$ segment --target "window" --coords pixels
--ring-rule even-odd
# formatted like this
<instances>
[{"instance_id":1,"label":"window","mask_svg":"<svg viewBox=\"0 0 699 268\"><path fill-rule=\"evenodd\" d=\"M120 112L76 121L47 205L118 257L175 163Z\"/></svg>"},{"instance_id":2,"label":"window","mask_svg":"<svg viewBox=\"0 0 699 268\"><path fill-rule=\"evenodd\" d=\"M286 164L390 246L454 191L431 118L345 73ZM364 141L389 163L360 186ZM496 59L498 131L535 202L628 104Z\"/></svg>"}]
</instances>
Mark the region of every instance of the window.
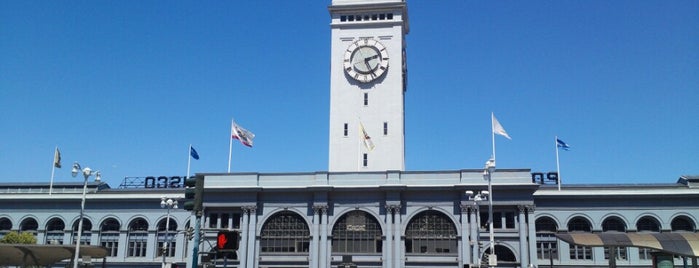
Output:
<instances>
[{"instance_id":1,"label":"window","mask_svg":"<svg viewBox=\"0 0 699 268\"><path fill-rule=\"evenodd\" d=\"M364 101L363 99L364 106L368 106L368 99L369 101L368 97L368 93L364 93Z\"/></svg>"},{"instance_id":2,"label":"window","mask_svg":"<svg viewBox=\"0 0 699 268\"><path fill-rule=\"evenodd\" d=\"M548 217L543 217L535 220L536 236L537 258L541 260L558 259L557 239L555 235L557 228L555 221Z\"/></svg>"},{"instance_id":3,"label":"window","mask_svg":"<svg viewBox=\"0 0 699 268\"><path fill-rule=\"evenodd\" d=\"M35 235L36 236L38 228L38 224L36 220L32 218L29 218L24 220L20 223L20 227L19 231L22 232L29 232Z\"/></svg>"},{"instance_id":4,"label":"window","mask_svg":"<svg viewBox=\"0 0 699 268\"><path fill-rule=\"evenodd\" d=\"M62 245L63 243L63 239L65 231L65 224L62 220L58 218L54 218L49 221L46 227L46 231L45 244L49 244Z\"/></svg>"},{"instance_id":5,"label":"window","mask_svg":"<svg viewBox=\"0 0 699 268\"><path fill-rule=\"evenodd\" d=\"M0 239L2 239L5 235L11 231L12 227L12 222L7 218L0 218Z\"/></svg>"},{"instance_id":6,"label":"window","mask_svg":"<svg viewBox=\"0 0 699 268\"><path fill-rule=\"evenodd\" d=\"M570 245L570 249L569 254L571 260L592 260L592 247L581 246L575 245ZM591 232L591 226L590 222L586 219L582 217L575 217L569 221L568 226L568 230L571 232Z\"/></svg>"},{"instance_id":7,"label":"window","mask_svg":"<svg viewBox=\"0 0 699 268\"><path fill-rule=\"evenodd\" d=\"M209 213L209 228L218 228L217 226L218 222L219 214L217 213Z\"/></svg>"},{"instance_id":8,"label":"window","mask_svg":"<svg viewBox=\"0 0 699 268\"><path fill-rule=\"evenodd\" d=\"M168 227L166 219L160 221L157 227L157 240L156 257L162 257L164 252L166 257L174 257L175 253L176 243L175 239L177 232L177 224L174 219L170 218Z\"/></svg>"},{"instance_id":9,"label":"window","mask_svg":"<svg viewBox=\"0 0 699 268\"><path fill-rule=\"evenodd\" d=\"M434 254L457 255L458 253L456 226L447 216L442 213L434 211L426 211L418 214L408 223L405 236L406 253L417 254Z\"/></svg>"},{"instance_id":10,"label":"window","mask_svg":"<svg viewBox=\"0 0 699 268\"><path fill-rule=\"evenodd\" d=\"M695 228L693 223L691 219L690 219L686 216L679 216L675 218L674 218L671 223L671 227L672 231L686 231L691 232L695 231Z\"/></svg>"},{"instance_id":11,"label":"window","mask_svg":"<svg viewBox=\"0 0 699 268\"><path fill-rule=\"evenodd\" d=\"M82 231L80 235L80 244L83 245L90 245L91 243L92 227L91 221L89 219L83 218ZM79 220L76 220L73 225L72 240L73 244L76 244L79 226Z\"/></svg>"},{"instance_id":12,"label":"window","mask_svg":"<svg viewBox=\"0 0 699 268\"><path fill-rule=\"evenodd\" d=\"M347 16L346 15L342 15L341 17L340 15L340 21L345 22L347 20Z\"/></svg>"},{"instance_id":13,"label":"window","mask_svg":"<svg viewBox=\"0 0 699 268\"><path fill-rule=\"evenodd\" d=\"M393 18L393 14L392 13L388 13L387 15L387 19L390 20L394 19Z\"/></svg>"},{"instance_id":14,"label":"window","mask_svg":"<svg viewBox=\"0 0 699 268\"><path fill-rule=\"evenodd\" d=\"M110 218L101 223L100 230L100 245L108 250L107 256L113 257L117 256L118 252L120 223L114 218Z\"/></svg>"},{"instance_id":15,"label":"window","mask_svg":"<svg viewBox=\"0 0 699 268\"><path fill-rule=\"evenodd\" d=\"M348 135L348 123L344 123L344 127L343 132L345 137L349 136Z\"/></svg>"},{"instance_id":16,"label":"window","mask_svg":"<svg viewBox=\"0 0 699 268\"><path fill-rule=\"evenodd\" d=\"M383 125L383 135L388 135L388 122L384 122Z\"/></svg>"},{"instance_id":17,"label":"window","mask_svg":"<svg viewBox=\"0 0 699 268\"><path fill-rule=\"evenodd\" d=\"M310 242L310 230L304 219L300 216L292 212L284 211L273 215L262 227L260 235L260 247L262 254L269 253L301 253L298 255L308 255Z\"/></svg>"},{"instance_id":18,"label":"window","mask_svg":"<svg viewBox=\"0 0 699 268\"><path fill-rule=\"evenodd\" d=\"M656 219L652 217L648 216L645 216L638 220L638 221L636 225L637 227L637 231L642 232L640 231L655 232L660 232L660 225Z\"/></svg>"},{"instance_id":19,"label":"window","mask_svg":"<svg viewBox=\"0 0 699 268\"><path fill-rule=\"evenodd\" d=\"M128 234L128 240L127 257L145 257L146 253L148 237L148 224L145 220L141 218L137 218L132 221L129 225Z\"/></svg>"},{"instance_id":20,"label":"window","mask_svg":"<svg viewBox=\"0 0 699 268\"><path fill-rule=\"evenodd\" d=\"M626 226L624 222L620 218L616 217L610 217L605 219L602 224L602 228L604 232L626 232ZM625 247L616 247L616 260L628 260L627 248ZM605 247L604 249L605 259L610 259L610 253L611 247Z\"/></svg>"},{"instance_id":21,"label":"window","mask_svg":"<svg viewBox=\"0 0 699 268\"><path fill-rule=\"evenodd\" d=\"M364 153L363 156L363 166L366 167L368 166L368 154Z\"/></svg>"},{"instance_id":22,"label":"window","mask_svg":"<svg viewBox=\"0 0 699 268\"><path fill-rule=\"evenodd\" d=\"M332 253L378 253L382 252L382 234L380 226L377 220L366 212L360 211L352 211L342 216L333 227L332 234Z\"/></svg>"}]
</instances>

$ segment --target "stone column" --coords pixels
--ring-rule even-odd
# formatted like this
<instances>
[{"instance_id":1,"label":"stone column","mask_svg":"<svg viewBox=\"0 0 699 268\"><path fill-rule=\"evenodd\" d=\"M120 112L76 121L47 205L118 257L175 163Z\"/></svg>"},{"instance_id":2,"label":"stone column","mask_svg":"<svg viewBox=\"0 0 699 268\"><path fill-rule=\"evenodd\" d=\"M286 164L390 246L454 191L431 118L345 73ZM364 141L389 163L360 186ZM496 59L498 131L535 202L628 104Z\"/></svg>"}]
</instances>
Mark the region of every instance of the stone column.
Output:
<instances>
[{"instance_id":1,"label":"stone column","mask_svg":"<svg viewBox=\"0 0 699 268\"><path fill-rule=\"evenodd\" d=\"M519 214L518 212L518 222L519 244L519 251L521 267L527 267L529 264L529 254L528 250L527 231L526 219L525 217L526 207L520 204L518 207Z\"/></svg>"},{"instance_id":2,"label":"stone column","mask_svg":"<svg viewBox=\"0 0 699 268\"><path fill-rule=\"evenodd\" d=\"M530 205L526 207L528 215L528 232L529 244L528 246L530 263L537 264L536 236L535 219L534 215L535 207L534 205Z\"/></svg>"},{"instance_id":3,"label":"stone column","mask_svg":"<svg viewBox=\"0 0 699 268\"><path fill-rule=\"evenodd\" d=\"M479 206L476 204L471 207L469 215L470 217L471 240L472 250L472 256L473 264L477 264L480 263L480 227L478 222L479 212Z\"/></svg>"},{"instance_id":4,"label":"stone column","mask_svg":"<svg viewBox=\"0 0 699 268\"><path fill-rule=\"evenodd\" d=\"M383 254L384 260L383 267L389 268L393 268L394 256L393 247L394 242L393 225L393 216L395 211L394 206L390 205L386 205L385 208L386 212L385 213L385 221L386 229L384 235L385 239L384 243L386 248Z\"/></svg>"},{"instance_id":5,"label":"stone column","mask_svg":"<svg viewBox=\"0 0 699 268\"><path fill-rule=\"evenodd\" d=\"M256 248L256 229L257 223L256 206L248 206L250 219L249 221L247 243L248 244L247 251L247 266L252 268L257 267L256 257L257 253Z\"/></svg>"},{"instance_id":6,"label":"stone column","mask_svg":"<svg viewBox=\"0 0 699 268\"><path fill-rule=\"evenodd\" d=\"M311 257L310 255L311 260L310 265L311 268L317 268L319 263L318 260L319 252L320 248L319 243L319 222L318 224L319 218L320 208L314 205L312 208L313 212L312 223L311 234L312 240L310 245Z\"/></svg>"},{"instance_id":7,"label":"stone column","mask_svg":"<svg viewBox=\"0 0 699 268\"><path fill-rule=\"evenodd\" d=\"M241 235L239 246L238 254L238 258L240 262L240 267L247 267L247 247L248 249L247 241L248 233L249 225L248 227L249 219L249 209L245 207L242 208L243 212L241 218L242 222L240 226L240 237Z\"/></svg>"},{"instance_id":8,"label":"stone column","mask_svg":"<svg viewBox=\"0 0 699 268\"><path fill-rule=\"evenodd\" d=\"M401 209L401 205L393 205L395 213L394 220L394 238L393 251L394 267L405 267L404 263L403 252L402 248L404 247L401 237L402 237L402 221L401 217L402 213Z\"/></svg>"},{"instance_id":9,"label":"stone column","mask_svg":"<svg viewBox=\"0 0 699 268\"><path fill-rule=\"evenodd\" d=\"M327 239L328 237L328 205L324 205L320 207L321 211L320 234L320 247L319 264L321 268L329 267L330 263L328 260L327 254L330 250L330 246Z\"/></svg>"},{"instance_id":10,"label":"stone column","mask_svg":"<svg viewBox=\"0 0 699 268\"><path fill-rule=\"evenodd\" d=\"M464 267L464 265L472 263L471 258L471 245L469 240L471 236L471 232L469 228L469 215L468 213L471 208L472 210L472 205L468 204L461 204L460 209L461 207L461 226L460 224L461 232L461 238L460 242L461 246L459 256L460 254L460 258L459 267Z\"/></svg>"}]
</instances>

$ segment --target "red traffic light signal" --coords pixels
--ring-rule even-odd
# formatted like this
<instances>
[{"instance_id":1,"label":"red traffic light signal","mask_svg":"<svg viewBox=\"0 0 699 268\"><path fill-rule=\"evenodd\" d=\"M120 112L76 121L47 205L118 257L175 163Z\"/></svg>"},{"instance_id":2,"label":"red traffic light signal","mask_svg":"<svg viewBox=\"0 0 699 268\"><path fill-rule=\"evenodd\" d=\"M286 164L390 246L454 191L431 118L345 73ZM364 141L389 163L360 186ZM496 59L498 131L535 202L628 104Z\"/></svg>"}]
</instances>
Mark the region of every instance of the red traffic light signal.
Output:
<instances>
[{"instance_id":1,"label":"red traffic light signal","mask_svg":"<svg viewBox=\"0 0 699 268\"><path fill-rule=\"evenodd\" d=\"M238 236L239 238L238 232L234 231L219 231L217 237L217 249L222 250L237 250L238 248Z\"/></svg>"}]
</instances>

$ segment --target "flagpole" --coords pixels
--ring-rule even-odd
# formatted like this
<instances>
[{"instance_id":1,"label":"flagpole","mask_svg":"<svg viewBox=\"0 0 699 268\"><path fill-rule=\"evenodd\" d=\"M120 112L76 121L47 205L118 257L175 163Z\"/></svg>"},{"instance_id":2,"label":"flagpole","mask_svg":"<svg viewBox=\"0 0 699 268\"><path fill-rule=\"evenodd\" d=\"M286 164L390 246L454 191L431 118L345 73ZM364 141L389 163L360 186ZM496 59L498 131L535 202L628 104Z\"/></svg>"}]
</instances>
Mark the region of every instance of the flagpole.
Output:
<instances>
[{"instance_id":1,"label":"flagpole","mask_svg":"<svg viewBox=\"0 0 699 268\"><path fill-rule=\"evenodd\" d=\"M494 163L496 158L495 157L496 153L495 146L495 136L494 121L495 121L493 112L491 112L491 127L492 145L492 156Z\"/></svg>"},{"instance_id":2,"label":"flagpole","mask_svg":"<svg viewBox=\"0 0 699 268\"><path fill-rule=\"evenodd\" d=\"M191 157L192 151L192 146L193 145L189 144L188 157L187 171L186 175L186 179L188 179L190 175L190 167L192 155Z\"/></svg>"},{"instance_id":3,"label":"flagpole","mask_svg":"<svg viewBox=\"0 0 699 268\"><path fill-rule=\"evenodd\" d=\"M233 127L234 121L232 118L231 123L231 133L229 136L229 152L228 163L228 167L227 172L230 173L231 164L232 150L232 143Z\"/></svg>"},{"instance_id":4,"label":"flagpole","mask_svg":"<svg viewBox=\"0 0 699 268\"><path fill-rule=\"evenodd\" d=\"M52 195L52 191L54 178L56 162L56 153L58 149L57 145L55 148L54 154L54 158L52 162L52 169L51 173L50 184L49 195Z\"/></svg>"},{"instance_id":5,"label":"flagpole","mask_svg":"<svg viewBox=\"0 0 699 268\"><path fill-rule=\"evenodd\" d=\"M561 188L561 178L560 171L559 158L558 139L556 135L554 141L554 142L556 153L556 157L557 175L557 179L558 189L560 192Z\"/></svg>"}]
</instances>

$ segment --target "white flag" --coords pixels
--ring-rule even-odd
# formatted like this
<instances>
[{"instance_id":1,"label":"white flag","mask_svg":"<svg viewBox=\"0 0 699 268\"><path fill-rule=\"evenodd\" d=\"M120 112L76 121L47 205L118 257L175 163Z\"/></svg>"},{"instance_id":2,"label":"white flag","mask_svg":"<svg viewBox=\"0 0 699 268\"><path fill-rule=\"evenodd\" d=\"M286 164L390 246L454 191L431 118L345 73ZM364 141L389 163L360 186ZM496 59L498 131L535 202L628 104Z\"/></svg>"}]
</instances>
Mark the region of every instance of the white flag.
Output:
<instances>
[{"instance_id":1,"label":"white flag","mask_svg":"<svg viewBox=\"0 0 699 268\"><path fill-rule=\"evenodd\" d=\"M361 130L360 137L368 151L372 151L374 148L375 147L370 137L367 133L362 123L360 121L360 132Z\"/></svg>"},{"instance_id":2,"label":"white flag","mask_svg":"<svg viewBox=\"0 0 699 268\"><path fill-rule=\"evenodd\" d=\"M252 147L253 145L253 140L255 136L253 133L243 128L238 125L233 121L232 120L231 132L231 136L233 139L237 139L244 145L248 147Z\"/></svg>"},{"instance_id":3,"label":"white flag","mask_svg":"<svg viewBox=\"0 0 699 268\"><path fill-rule=\"evenodd\" d=\"M494 134L502 135L503 136L511 140L511 137L510 137L502 126L495 117L494 114L490 114L492 115L492 130Z\"/></svg>"}]
</instances>

